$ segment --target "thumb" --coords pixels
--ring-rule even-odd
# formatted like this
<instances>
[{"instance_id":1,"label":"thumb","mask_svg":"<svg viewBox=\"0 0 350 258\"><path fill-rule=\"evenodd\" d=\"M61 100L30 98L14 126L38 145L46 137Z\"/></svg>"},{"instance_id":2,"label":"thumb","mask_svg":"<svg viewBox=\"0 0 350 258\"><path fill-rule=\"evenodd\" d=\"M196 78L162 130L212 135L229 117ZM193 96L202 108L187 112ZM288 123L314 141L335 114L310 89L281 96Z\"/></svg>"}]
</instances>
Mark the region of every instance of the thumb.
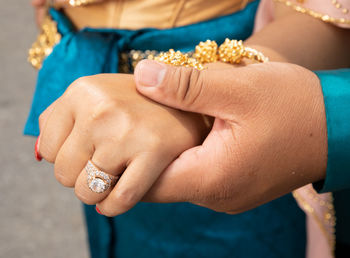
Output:
<instances>
[{"instance_id":1,"label":"thumb","mask_svg":"<svg viewBox=\"0 0 350 258\"><path fill-rule=\"evenodd\" d=\"M187 111L205 114L210 116L221 117L234 101L233 96L235 96L234 92L237 87L236 78L237 73L234 69L241 69L230 66L224 68L199 70L192 68L167 65L162 63L150 60L143 60L135 67L135 78L137 90L142 94L155 101L171 107Z\"/></svg>"}]
</instances>

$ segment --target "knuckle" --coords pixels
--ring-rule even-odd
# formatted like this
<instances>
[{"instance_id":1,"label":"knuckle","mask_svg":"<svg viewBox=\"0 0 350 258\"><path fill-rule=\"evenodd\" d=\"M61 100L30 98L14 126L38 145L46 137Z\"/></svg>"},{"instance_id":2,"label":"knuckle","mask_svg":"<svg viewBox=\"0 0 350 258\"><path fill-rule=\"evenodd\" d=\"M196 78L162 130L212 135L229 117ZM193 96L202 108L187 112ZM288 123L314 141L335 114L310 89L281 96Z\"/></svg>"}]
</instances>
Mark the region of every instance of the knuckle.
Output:
<instances>
[{"instance_id":1,"label":"knuckle","mask_svg":"<svg viewBox=\"0 0 350 258\"><path fill-rule=\"evenodd\" d=\"M68 177L67 177L65 173L60 169L55 168L55 177L57 181L61 184L66 187L74 187L75 183L75 181L74 181Z\"/></svg>"},{"instance_id":2,"label":"knuckle","mask_svg":"<svg viewBox=\"0 0 350 258\"><path fill-rule=\"evenodd\" d=\"M56 151L54 150L49 146L47 144L43 136L40 140L40 154L44 160L45 159L47 162L51 163L55 163L56 157Z\"/></svg>"},{"instance_id":3,"label":"knuckle","mask_svg":"<svg viewBox=\"0 0 350 258\"><path fill-rule=\"evenodd\" d=\"M162 135L154 134L154 132L150 132L148 135L148 139L150 148L149 150L152 152L160 152L158 151L165 148L163 148L164 144L164 139L160 136Z\"/></svg>"},{"instance_id":4,"label":"knuckle","mask_svg":"<svg viewBox=\"0 0 350 258\"><path fill-rule=\"evenodd\" d=\"M86 95L84 94L89 94L91 87L95 87L95 85L93 82L93 76L85 76L77 79L70 84L64 93L62 97L70 99L74 101L78 97L75 95L78 95L80 97Z\"/></svg>"},{"instance_id":5,"label":"knuckle","mask_svg":"<svg viewBox=\"0 0 350 258\"><path fill-rule=\"evenodd\" d=\"M43 159L50 163L54 163L55 161L55 159L53 155L50 155L45 152L40 151L40 155L41 155Z\"/></svg>"},{"instance_id":6,"label":"knuckle","mask_svg":"<svg viewBox=\"0 0 350 258\"><path fill-rule=\"evenodd\" d=\"M74 98L75 93L77 88L84 82L84 85L86 80L85 77L80 77L71 83L67 88L62 96L64 98Z\"/></svg>"},{"instance_id":7,"label":"knuckle","mask_svg":"<svg viewBox=\"0 0 350 258\"><path fill-rule=\"evenodd\" d=\"M111 217L117 216L118 214L118 212L114 210L112 209L114 208L110 208L106 207L108 208L99 208L101 212L104 216Z\"/></svg>"},{"instance_id":8,"label":"knuckle","mask_svg":"<svg viewBox=\"0 0 350 258\"><path fill-rule=\"evenodd\" d=\"M116 102L107 99L103 101L102 101L96 105L93 106L90 111L89 117L89 121L92 122L97 122L103 120L104 120L109 117L112 113L113 111L118 109L118 106Z\"/></svg>"},{"instance_id":9,"label":"knuckle","mask_svg":"<svg viewBox=\"0 0 350 258\"><path fill-rule=\"evenodd\" d=\"M196 69L187 69L181 68L183 69L179 69L180 73L180 82L178 90L178 94L177 97L179 101L187 106L189 106L196 105L203 91L205 80L204 81L203 71L200 71Z\"/></svg>"},{"instance_id":10,"label":"knuckle","mask_svg":"<svg viewBox=\"0 0 350 258\"><path fill-rule=\"evenodd\" d=\"M42 115L41 113L38 120L39 122L39 128L43 128L44 122L45 124L45 116L43 112Z\"/></svg>"},{"instance_id":11,"label":"knuckle","mask_svg":"<svg viewBox=\"0 0 350 258\"><path fill-rule=\"evenodd\" d=\"M90 83L91 81L91 76L83 76L78 78L74 81L70 85L67 89L69 91L70 91L76 88L77 87L89 85L92 83Z\"/></svg>"},{"instance_id":12,"label":"knuckle","mask_svg":"<svg viewBox=\"0 0 350 258\"><path fill-rule=\"evenodd\" d=\"M135 192L131 190L127 189L124 190L120 189L121 190L117 191L114 197L114 202L118 204L120 210L126 211L130 209L138 202L138 198Z\"/></svg>"},{"instance_id":13,"label":"knuckle","mask_svg":"<svg viewBox=\"0 0 350 258\"><path fill-rule=\"evenodd\" d=\"M91 198L91 193L90 193L86 191L78 191L76 187L75 189L75 194L78 199L82 202L88 205L95 205L98 201L93 198Z\"/></svg>"}]
</instances>

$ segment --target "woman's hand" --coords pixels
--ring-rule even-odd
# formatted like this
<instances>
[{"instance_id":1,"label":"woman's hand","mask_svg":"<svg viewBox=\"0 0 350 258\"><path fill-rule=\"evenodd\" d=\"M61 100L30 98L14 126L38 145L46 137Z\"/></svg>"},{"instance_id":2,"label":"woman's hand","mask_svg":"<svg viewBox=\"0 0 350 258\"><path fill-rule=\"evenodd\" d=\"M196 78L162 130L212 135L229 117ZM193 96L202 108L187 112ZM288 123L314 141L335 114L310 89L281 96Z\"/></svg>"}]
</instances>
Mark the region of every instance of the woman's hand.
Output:
<instances>
[{"instance_id":1,"label":"woman's hand","mask_svg":"<svg viewBox=\"0 0 350 258\"><path fill-rule=\"evenodd\" d=\"M203 113L216 118L212 130L202 145L186 151L171 164L148 193L144 200L154 202L191 202L218 211L230 213L242 212L274 199L306 184L320 180L325 177L327 158L327 141L326 122L323 97L319 81L316 75L300 66L284 63L274 63L256 64L240 67L217 63L212 65L211 69L200 71L188 68L170 66L148 60L139 63L134 72L138 91L153 100L171 107L193 112ZM101 206L103 212L106 206Z\"/></svg>"},{"instance_id":2,"label":"woman's hand","mask_svg":"<svg viewBox=\"0 0 350 258\"><path fill-rule=\"evenodd\" d=\"M166 167L183 151L199 144L209 131L201 115L175 110L156 103L144 97L137 93L132 75L114 74L102 74L96 76L84 77L74 82L61 97L48 108L40 117L39 153L46 160L55 164L55 175L58 181L69 187L75 187L75 192L78 198L89 205L99 203L105 215L114 216L123 213L135 205L143 197ZM122 175L115 187L103 193L94 193L87 186L87 174L84 169L89 159L105 172L112 175Z\"/></svg>"}]
</instances>

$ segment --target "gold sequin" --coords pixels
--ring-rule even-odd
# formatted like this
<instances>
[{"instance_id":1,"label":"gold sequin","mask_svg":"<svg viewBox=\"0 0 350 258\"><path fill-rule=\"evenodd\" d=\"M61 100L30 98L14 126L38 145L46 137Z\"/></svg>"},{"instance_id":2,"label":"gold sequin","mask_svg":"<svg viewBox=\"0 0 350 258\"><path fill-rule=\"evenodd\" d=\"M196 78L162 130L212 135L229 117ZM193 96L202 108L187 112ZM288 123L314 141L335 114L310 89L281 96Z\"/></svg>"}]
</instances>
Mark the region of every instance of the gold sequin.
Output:
<instances>
[{"instance_id":1,"label":"gold sequin","mask_svg":"<svg viewBox=\"0 0 350 258\"><path fill-rule=\"evenodd\" d=\"M350 20L348 19L342 18L338 18L332 17L326 14L320 13L312 10L308 8L303 7L288 0L274 0L275 2L282 3L289 7L293 8L295 11L309 15L317 19L319 19L325 22L327 22L337 24L350 24ZM336 1L334 0L332 2L335 6L338 2ZM345 13L347 13L349 11L346 9Z\"/></svg>"},{"instance_id":2,"label":"gold sequin","mask_svg":"<svg viewBox=\"0 0 350 258\"><path fill-rule=\"evenodd\" d=\"M335 230L336 220L334 207L333 202L333 197L327 202L320 198L314 189L308 189L307 196L311 201L310 203L303 198L297 191L293 191L293 196L303 208L304 210L312 216L327 239L331 248L332 253L334 253L335 247ZM321 206L326 207L326 209L320 217L315 211L315 209L311 206L313 201ZM330 235L326 228L327 227L331 230Z\"/></svg>"},{"instance_id":3,"label":"gold sequin","mask_svg":"<svg viewBox=\"0 0 350 258\"><path fill-rule=\"evenodd\" d=\"M333 0L331 1L334 6L338 9L340 9L342 8L342 9L341 11L343 14L347 14L348 13L348 9L347 8L343 8L342 7L344 6L340 5L342 4L340 3L336 0Z\"/></svg>"}]
</instances>

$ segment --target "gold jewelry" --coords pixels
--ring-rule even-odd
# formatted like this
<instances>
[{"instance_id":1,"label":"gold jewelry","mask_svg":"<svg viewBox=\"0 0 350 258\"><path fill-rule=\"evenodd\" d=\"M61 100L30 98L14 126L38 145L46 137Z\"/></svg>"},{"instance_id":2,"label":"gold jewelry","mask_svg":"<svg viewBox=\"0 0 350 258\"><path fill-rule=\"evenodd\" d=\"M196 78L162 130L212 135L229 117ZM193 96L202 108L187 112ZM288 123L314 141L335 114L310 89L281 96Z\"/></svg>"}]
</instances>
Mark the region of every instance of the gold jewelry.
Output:
<instances>
[{"instance_id":1,"label":"gold jewelry","mask_svg":"<svg viewBox=\"0 0 350 258\"><path fill-rule=\"evenodd\" d=\"M57 23L51 19L50 15L46 15L41 26L41 30L38 36L36 41L32 45L32 46L29 50L28 56L28 60L34 68L39 69L41 68L43 60L51 53L54 46L61 40L61 36L57 30Z\"/></svg>"},{"instance_id":2,"label":"gold jewelry","mask_svg":"<svg viewBox=\"0 0 350 258\"><path fill-rule=\"evenodd\" d=\"M209 63L216 62L218 58L217 52L218 50L218 46L216 42L214 41L208 40L204 42L200 42L195 48L195 52L193 56L195 58L201 63Z\"/></svg>"},{"instance_id":3,"label":"gold jewelry","mask_svg":"<svg viewBox=\"0 0 350 258\"><path fill-rule=\"evenodd\" d=\"M119 177L117 176L110 175L102 171L98 168L95 165L91 160L89 160L85 168L87 175L87 183L90 190L96 193L102 193L109 189L108 188L116 183Z\"/></svg>"},{"instance_id":4,"label":"gold jewelry","mask_svg":"<svg viewBox=\"0 0 350 258\"><path fill-rule=\"evenodd\" d=\"M184 54L179 51L176 51L176 52L172 49L168 50L170 51L163 53L165 52L160 53L159 55L155 57L155 60L158 61L176 66L194 67L195 68L199 70L201 70L204 68L202 64L196 59L191 57L190 58L188 54Z\"/></svg>"},{"instance_id":5,"label":"gold jewelry","mask_svg":"<svg viewBox=\"0 0 350 258\"><path fill-rule=\"evenodd\" d=\"M52 51L54 46L61 40L61 36L57 29L57 23L53 20L49 14L46 15L41 25L40 32L36 40L32 45L28 53L28 61L35 69L40 69L44 60ZM69 4L74 7L81 6L98 2L99 1L93 0L69 0ZM46 2L48 8L54 6L55 2L52 0Z\"/></svg>"},{"instance_id":6,"label":"gold jewelry","mask_svg":"<svg viewBox=\"0 0 350 258\"><path fill-rule=\"evenodd\" d=\"M200 70L204 69L203 64L208 63L219 61L234 64L238 64L245 58L259 62L263 63L268 61L268 58L263 55L262 53L255 49L244 46L242 41L226 39L225 42L218 47L217 43L214 41L208 40L204 42L200 42L195 49L195 53L191 56L188 54L183 54L179 51L175 52L172 48L167 52L161 53L153 59L161 62L172 65L179 66L192 67Z\"/></svg>"}]
</instances>

